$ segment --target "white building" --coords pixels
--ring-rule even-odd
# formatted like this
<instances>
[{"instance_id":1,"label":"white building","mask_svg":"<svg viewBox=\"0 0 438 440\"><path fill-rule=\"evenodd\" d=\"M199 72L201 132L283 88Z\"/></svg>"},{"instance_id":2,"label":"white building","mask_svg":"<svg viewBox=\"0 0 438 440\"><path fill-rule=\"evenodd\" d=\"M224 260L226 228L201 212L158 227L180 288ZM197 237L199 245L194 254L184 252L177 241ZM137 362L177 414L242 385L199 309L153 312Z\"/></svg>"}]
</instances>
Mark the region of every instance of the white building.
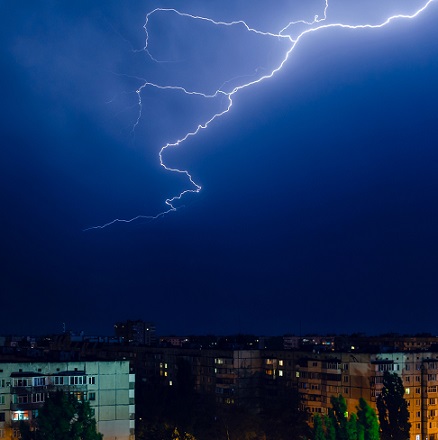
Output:
<instances>
[{"instance_id":1,"label":"white building","mask_svg":"<svg viewBox=\"0 0 438 440\"><path fill-rule=\"evenodd\" d=\"M18 438L18 421L23 420L31 422L38 416L38 409L42 407L48 394L57 390L61 390L74 394L80 399L88 400L93 409L98 431L104 435L104 440L135 440L135 410L134 389L135 381L135 374L130 374L129 361L85 361L81 362L0 362L0 440Z\"/></svg>"}]
</instances>

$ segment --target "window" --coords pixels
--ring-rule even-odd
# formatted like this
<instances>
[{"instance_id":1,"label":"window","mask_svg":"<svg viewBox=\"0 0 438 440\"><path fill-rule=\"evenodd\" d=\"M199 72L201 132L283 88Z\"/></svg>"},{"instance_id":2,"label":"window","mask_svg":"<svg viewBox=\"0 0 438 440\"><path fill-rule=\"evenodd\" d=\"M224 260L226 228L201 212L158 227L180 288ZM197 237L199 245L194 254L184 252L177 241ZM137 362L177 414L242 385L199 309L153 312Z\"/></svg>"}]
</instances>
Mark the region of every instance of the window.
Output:
<instances>
[{"instance_id":1,"label":"window","mask_svg":"<svg viewBox=\"0 0 438 440\"><path fill-rule=\"evenodd\" d=\"M436 374L428 374L428 380L431 381L435 381L437 376Z\"/></svg>"},{"instance_id":2,"label":"window","mask_svg":"<svg viewBox=\"0 0 438 440\"><path fill-rule=\"evenodd\" d=\"M87 382L85 381L83 376L71 376L70 379L70 385L82 385Z\"/></svg>"},{"instance_id":3,"label":"window","mask_svg":"<svg viewBox=\"0 0 438 440\"><path fill-rule=\"evenodd\" d=\"M0 422L4 422L5 420L5 414L4 412L0 412Z\"/></svg>"},{"instance_id":4,"label":"window","mask_svg":"<svg viewBox=\"0 0 438 440\"><path fill-rule=\"evenodd\" d=\"M283 375L283 370L279 370L278 373L278 374L281 378Z\"/></svg>"},{"instance_id":5,"label":"window","mask_svg":"<svg viewBox=\"0 0 438 440\"><path fill-rule=\"evenodd\" d=\"M21 378L14 378L13 381L13 387L24 387L31 386L31 379Z\"/></svg>"},{"instance_id":6,"label":"window","mask_svg":"<svg viewBox=\"0 0 438 440\"><path fill-rule=\"evenodd\" d=\"M83 401L84 399L84 393L82 392L75 392L71 394L79 401Z\"/></svg>"},{"instance_id":7,"label":"window","mask_svg":"<svg viewBox=\"0 0 438 440\"><path fill-rule=\"evenodd\" d=\"M420 390L421 392L420 388L416 388L415 391L416 394L420 394Z\"/></svg>"},{"instance_id":8,"label":"window","mask_svg":"<svg viewBox=\"0 0 438 440\"><path fill-rule=\"evenodd\" d=\"M436 398L430 398L429 401L429 405L436 405Z\"/></svg>"},{"instance_id":9,"label":"window","mask_svg":"<svg viewBox=\"0 0 438 440\"><path fill-rule=\"evenodd\" d=\"M60 376L55 376L54 379L54 384L57 385L63 385L64 383L64 377Z\"/></svg>"},{"instance_id":10,"label":"window","mask_svg":"<svg viewBox=\"0 0 438 440\"><path fill-rule=\"evenodd\" d=\"M36 386L44 386L46 383L46 378L44 377L38 377L33 379L33 385Z\"/></svg>"},{"instance_id":11,"label":"window","mask_svg":"<svg viewBox=\"0 0 438 440\"><path fill-rule=\"evenodd\" d=\"M92 385L96 384L95 383L95 376L90 376L88 379L88 383Z\"/></svg>"},{"instance_id":12,"label":"window","mask_svg":"<svg viewBox=\"0 0 438 440\"><path fill-rule=\"evenodd\" d=\"M435 417L436 415L436 410L430 410L430 417Z\"/></svg>"},{"instance_id":13,"label":"window","mask_svg":"<svg viewBox=\"0 0 438 440\"><path fill-rule=\"evenodd\" d=\"M348 376L344 376L343 379L344 383L348 383L349 379L349 377Z\"/></svg>"},{"instance_id":14,"label":"window","mask_svg":"<svg viewBox=\"0 0 438 440\"><path fill-rule=\"evenodd\" d=\"M381 372L388 371L398 371L399 369L399 365L397 364L389 363L385 363L383 364L378 364L378 366L377 371Z\"/></svg>"},{"instance_id":15,"label":"window","mask_svg":"<svg viewBox=\"0 0 438 440\"><path fill-rule=\"evenodd\" d=\"M437 386L429 386L427 391L429 392L427 393L433 393L437 392Z\"/></svg>"},{"instance_id":16,"label":"window","mask_svg":"<svg viewBox=\"0 0 438 440\"><path fill-rule=\"evenodd\" d=\"M5 379L0 379L0 387L3 388L5 387Z\"/></svg>"},{"instance_id":17,"label":"window","mask_svg":"<svg viewBox=\"0 0 438 440\"><path fill-rule=\"evenodd\" d=\"M404 378L405 382L410 382L410 376L407 376Z\"/></svg>"},{"instance_id":18,"label":"window","mask_svg":"<svg viewBox=\"0 0 438 440\"><path fill-rule=\"evenodd\" d=\"M405 394L408 394L409 396L410 392L410 388L405 388Z\"/></svg>"},{"instance_id":19,"label":"window","mask_svg":"<svg viewBox=\"0 0 438 440\"><path fill-rule=\"evenodd\" d=\"M5 405L5 397L4 395L0 395L0 405Z\"/></svg>"},{"instance_id":20,"label":"window","mask_svg":"<svg viewBox=\"0 0 438 440\"><path fill-rule=\"evenodd\" d=\"M417 411L416 413L416 417L419 418L420 418L421 414L420 411Z\"/></svg>"},{"instance_id":21,"label":"window","mask_svg":"<svg viewBox=\"0 0 438 440\"><path fill-rule=\"evenodd\" d=\"M12 420L15 421L25 420L29 420L29 411L15 411L13 412L12 413Z\"/></svg>"},{"instance_id":22,"label":"window","mask_svg":"<svg viewBox=\"0 0 438 440\"><path fill-rule=\"evenodd\" d=\"M46 401L45 400L45 394L43 393L36 393L31 395L31 399L32 403L37 403Z\"/></svg>"},{"instance_id":23,"label":"window","mask_svg":"<svg viewBox=\"0 0 438 440\"><path fill-rule=\"evenodd\" d=\"M283 366L284 365L284 361L283 360L279 360L278 362L279 366Z\"/></svg>"},{"instance_id":24,"label":"window","mask_svg":"<svg viewBox=\"0 0 438 440\"><path fill-rule=\"evenodd\" d=\"M383 376L374 376L370 378L371 382L371 384L382 384L383 382Z\"/></svg>"},{"instance_id":25,"label":"window","mask_svg":"<svg viewBox=\"0 0 438 440\"><path fill-rule=\"evenodd\" d=\"M12 395L12 397L13 403L18 404L28 403L29 401L29 396L27 395Z\"/></svg>"},{"instance_id":26,"label":"window","mask_svg":"<svg viewBox=\"0 0 438 440\"><path fill-rule=\"evenodd\" d=\"M420 376L416 376L415 379L417 382L420 382Z\"/></svg>"},{"instance_id":27,"label":"window","mask_svg":"<svg viewBox=\"0 0 438 440\"><path fill-rule=\"evenodd\" d=\"M17 439L21 438L20 430L18 429L14 429L13 432L13 438L17 438Z\"/></svg>"}]
</instances>

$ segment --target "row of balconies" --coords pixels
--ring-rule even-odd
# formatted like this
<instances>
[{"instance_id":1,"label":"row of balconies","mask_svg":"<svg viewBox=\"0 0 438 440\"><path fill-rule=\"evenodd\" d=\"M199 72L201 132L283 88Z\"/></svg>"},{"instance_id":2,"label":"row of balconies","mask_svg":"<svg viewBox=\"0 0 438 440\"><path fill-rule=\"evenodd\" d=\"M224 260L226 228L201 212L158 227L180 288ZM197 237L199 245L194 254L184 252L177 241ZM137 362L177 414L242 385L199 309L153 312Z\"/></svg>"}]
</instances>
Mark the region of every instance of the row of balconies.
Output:
<instances>
[{"instance_id":1,"label":"row of balconies","mask_svg":"<svg viewBox=\"0 0 438 440\"><path fill-rule=\"evenodd\" d=\"M10 390L11 394L29 394L45 392L53 392L59 390L67 391L72 392L79 391L83 391L87 389L87 384L79 385L70 385L66 384L62 385L51 385L34 386L24 387L15 387L11 386Z\"/></svg>"}]
</instances>

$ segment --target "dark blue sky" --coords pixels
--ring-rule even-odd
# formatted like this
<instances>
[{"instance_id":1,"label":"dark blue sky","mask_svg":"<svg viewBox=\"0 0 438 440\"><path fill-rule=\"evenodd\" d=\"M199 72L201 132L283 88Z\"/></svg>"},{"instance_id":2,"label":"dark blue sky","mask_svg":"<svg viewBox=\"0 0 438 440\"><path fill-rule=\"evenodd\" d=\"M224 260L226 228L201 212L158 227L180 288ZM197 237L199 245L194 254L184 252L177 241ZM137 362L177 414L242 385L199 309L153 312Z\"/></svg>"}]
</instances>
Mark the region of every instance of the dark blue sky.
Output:
<instances>
[{"instance_id":1,"label":"dark blue sky","mask_svg":"<svg viewBox=\"0 0 438 440\"><path fill-rule=\"evenodd\" d=\"M2 315L0 333L57 332L63 327L110 335L114 321L139 318L156 321L158 333L216 333L249 332L269 334L308 332L438 332L436 316L438 281L438 82L438 1L414 20L399 21L379 30L324 29L302 39L283 69L275 77L235 95L232 111L180 148L165 155L170 166L187 167L203 189L199 195L186 197L180 210L155 221L140 221L83 232L85 228L122 218L156 214L166 208L163 201L187 187L185 179L165 172L158 164L158 151L162 145L183 135L225 105L224 99L204 100L168 91L144 90L142 118L132 133L138 114L136 89L146 80L163 85L178 85L210 94L225 82L233 87L277 65L286 47L281 40L246 34L241 28L222 29L163 13L150 22L150 52L165 63L154 63L143 51L145 14L157 7L171 7L220 20L244 19L259 30L277 32L289 21L322 15L323 2L279 2L273 10L270 2L243 0L239 2L170 1L79 1L68 4L47 0L0 3L1 119L0 179L1 262L0 285ZM371 2L336 0L329 5L329 22L378 23L394 12L411 13L425 1Z\"/></svg>"}]
</instances>

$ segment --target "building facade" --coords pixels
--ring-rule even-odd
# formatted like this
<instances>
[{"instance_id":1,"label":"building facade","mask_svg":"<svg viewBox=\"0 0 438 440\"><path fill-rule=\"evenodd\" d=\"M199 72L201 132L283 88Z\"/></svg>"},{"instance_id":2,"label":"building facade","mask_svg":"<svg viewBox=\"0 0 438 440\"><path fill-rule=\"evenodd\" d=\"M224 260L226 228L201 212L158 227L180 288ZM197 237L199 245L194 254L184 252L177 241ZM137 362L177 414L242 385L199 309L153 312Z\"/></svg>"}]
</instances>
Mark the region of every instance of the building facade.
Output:
<instances>
[{"instance_id":1,"label":"building facade","mask_svg":"<svg viewBox=\"0 0 438 440\"><path fill-rule=\"evenodd\" d=\"M405 398L407 402L410 415L411 431L411 440L438 440L438 396L437 392L438 384L438 358L437 353L427 352L397 352L375 354L357 353L315 354L304 356L297 360L296 373L302 408L311 416L315 414L326 414L331 406L330 401L331 396L343 395L347 403L347 411L356 412L359 398L364 398L375 410L377 398L383 389L383 376L385 371L396 373L401 377L405 390Z\"/></svg>"},{"instance_id":2,"label":"building facade","mask_svg":"<svg viewBox=\"0 0 438 440\"><path fill-rule=\"evenodd\" d=\"M0 439L10 439L19 438L19 421L25 421L32 425L49 394L58 390L74 394L78 399L89 401L96 421L97 430L103 434L105 440L135 440L135 398L134 393L135 375L130 373L129 361L85 361L83 362L0 362Z\"/></svg>"}]
</instances>

